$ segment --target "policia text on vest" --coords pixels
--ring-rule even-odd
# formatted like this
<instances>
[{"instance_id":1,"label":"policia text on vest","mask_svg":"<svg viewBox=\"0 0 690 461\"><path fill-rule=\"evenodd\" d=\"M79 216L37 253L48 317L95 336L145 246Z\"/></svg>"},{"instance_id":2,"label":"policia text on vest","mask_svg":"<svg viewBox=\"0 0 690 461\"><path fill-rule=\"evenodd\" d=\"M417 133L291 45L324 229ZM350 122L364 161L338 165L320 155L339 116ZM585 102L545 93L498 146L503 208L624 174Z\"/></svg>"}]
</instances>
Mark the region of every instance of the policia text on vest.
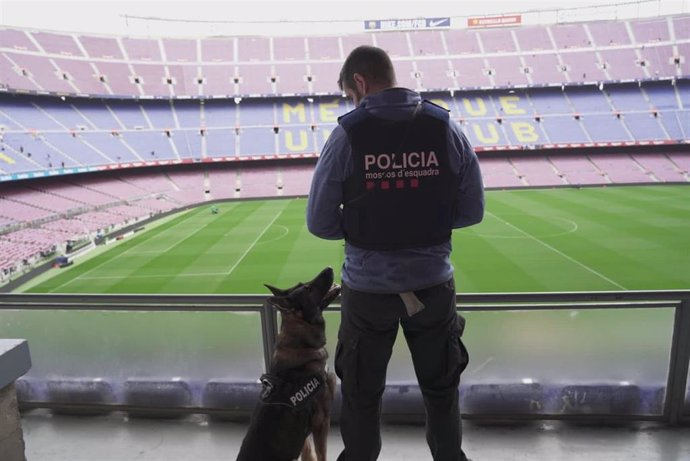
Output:
<instances>
[{"instance_id":1,"label":"policia text on vest","mask_svg":"<svg viewBox=\"0 0 690 461\"><path fill-rule=\"evenodd\" d=\"M440 173L438 159L434 151L428 152L420 152L380 154L367 154L364 156L365 170L365 179L370 180L404 178L430 176L438 176ZM419 168L424 168L424 170L419 170ZM370 171L375 169L379 171Z\"/></svg>"}]
</instances>

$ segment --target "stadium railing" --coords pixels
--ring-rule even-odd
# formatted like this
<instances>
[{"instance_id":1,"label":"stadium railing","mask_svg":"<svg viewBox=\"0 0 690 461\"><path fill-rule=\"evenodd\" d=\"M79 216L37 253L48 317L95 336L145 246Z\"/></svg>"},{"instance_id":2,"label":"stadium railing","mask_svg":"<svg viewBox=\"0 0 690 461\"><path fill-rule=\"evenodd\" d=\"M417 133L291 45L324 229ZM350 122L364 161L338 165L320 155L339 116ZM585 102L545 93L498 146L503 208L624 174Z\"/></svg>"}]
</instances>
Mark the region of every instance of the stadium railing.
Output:
<instances>
[{"instance_id":1,"label":"stadium railing","mask_svg":"<svg viewBox=\"0 0 690 461\"><path fill-rule=\"evenodd\" d=\"M30 374L16 384L21 409L46 408L62 412L96 414L122 410L134 415L167 416L202 414L238 420L247 419L259 393L258 375L269 365L279 326L278 314L264 303L264 295L108 295L78 294L0 294L0 336L8 336L8 331L27 335L35 364ZM497 314L532 343L531 364L552 353L556 361L545 363L548 373L563 373L564 379L514 378L535 371L515 372L512 379L487 374L480 383L461 384L461 405L466 419L523 420L548 419L598 421L658 421L674 425L690 423L690 290L665 291L571 292L545 293L457 294L458 310L467 317ZM594 380L579 373L601 356L612 371L619 361L644 362L646 350L654 347L648 337L658 335L651 323L633 317L634 328L629 330L630 312L647 312L646 319L668 319L658 340L666 343L660 355L669 358L666 364L656 364L665 371L664 382L650 387L645 377L635 382L636 371L630 372L631 381ZM590 348L580 363L573 363L571 346L562 343L547 351L539 337L562 335L553 322L540 324L532 315L542 312L572 320L588 313L606 313L594 317L596 331L575 331L578 341ZM390 420L423 421L422 397L412 378L401 384L392 379L389 367L389 382L384 398L384 415ZM232 350L215 350L204 337L216 335L238 339L235 348L250 350L250 379L212 380L190 365L206 354L213 357L210 366L216 374L241 363L232 361ZM139 379L129 378L119 383L109 368L128 368L130 360L137 362ZM140 356L147 354L146 344L157 341L174 350L169 357L154 355L141 362ZM472 332L498 342L507 331L480 331L483 322L477 317L465 336ZM337 327L338 301L326 312L329 331ZM491 356L473 371L494 360L508 366L512 351L504 350L505 358ZM75 364L91 351L97 357L85 366ZM261 344L252 345L252 322L256 323ZM235 331L219 324L232 315ZM129 337L125 329L138 329L140 337ZM167 378L159 371L147 372L147 368L170 370ZM523 322L507 319L511 314L519 314ZM335 335L330 334L329 350L335 347ZM634 357L620 358L621 350L632 353ZM125 342L125 348L113 343L113 337ZM203 314L211 315L210 321L198 321ZM184 363L185 378L176 373ZM192 351L189 344L199 344L199 350ZM70 347L71 336L81 336ZM113 347L113 357L102 356ZM616 343L627 336L622 348ZM177 319L165 316L179 313ZM525 344L515 344L519 351Z\"/></svg>"}]
</instances>

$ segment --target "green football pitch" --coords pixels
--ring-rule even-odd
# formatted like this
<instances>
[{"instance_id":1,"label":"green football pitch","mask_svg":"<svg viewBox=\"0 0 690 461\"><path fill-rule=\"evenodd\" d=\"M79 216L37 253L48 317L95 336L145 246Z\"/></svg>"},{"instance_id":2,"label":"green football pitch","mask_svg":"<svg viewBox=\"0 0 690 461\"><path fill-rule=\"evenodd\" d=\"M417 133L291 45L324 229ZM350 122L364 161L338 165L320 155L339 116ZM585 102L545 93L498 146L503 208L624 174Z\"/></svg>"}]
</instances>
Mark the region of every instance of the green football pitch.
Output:
<instances>
[{"instance_id":1,"label":"green football pitch","mask_svg":"<svg viewBox=\"0 0 690 461\"><path fill-rule=\"evenodd\" d=\"M690 289L690 186L633 186L572 189L487 191L486 215L482 224L453 232L453 260L456 270L456 284L459 292L590 291ZM305 198L234 201L219 204L219 214L212 214L208 204L175 215L78 260L68 269L56 269L24 286L19 291L42 293L139 293L236 294L265 293L264 283L285 287L310 279L325 266L332 266L339 272L343 257L343 241L325 241L310 235L305 224Z\"/></svg>"}]
</instances>

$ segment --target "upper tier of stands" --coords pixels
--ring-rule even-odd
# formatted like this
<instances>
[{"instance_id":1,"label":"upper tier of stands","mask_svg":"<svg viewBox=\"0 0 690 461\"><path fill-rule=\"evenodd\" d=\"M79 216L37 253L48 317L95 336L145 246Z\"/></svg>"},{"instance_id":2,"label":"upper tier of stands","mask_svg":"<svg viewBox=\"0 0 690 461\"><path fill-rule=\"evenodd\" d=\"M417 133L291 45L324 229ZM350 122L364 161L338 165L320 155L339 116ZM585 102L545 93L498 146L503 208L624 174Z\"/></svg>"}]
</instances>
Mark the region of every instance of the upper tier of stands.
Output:
<instances>
[{"instance_id":1,"label":"upper tier of stands","mask_svg":"<svg viewBox=\"0 0 690 461\"><path fill-rule=\"evenodd\" d=\"M690 76L690 14L622 21L604 21L479 30L455 29L424 31L368 33L338 36L280 37L237 37L188 39L99 36L5 28L0 28L0 87L6 90L95 96L183 98L338 94L337 76L344 57L358 44L372 44L386 49L394 60L400 85L421 91L536 86L673 78Z\"/></svg>"}]
</instances>

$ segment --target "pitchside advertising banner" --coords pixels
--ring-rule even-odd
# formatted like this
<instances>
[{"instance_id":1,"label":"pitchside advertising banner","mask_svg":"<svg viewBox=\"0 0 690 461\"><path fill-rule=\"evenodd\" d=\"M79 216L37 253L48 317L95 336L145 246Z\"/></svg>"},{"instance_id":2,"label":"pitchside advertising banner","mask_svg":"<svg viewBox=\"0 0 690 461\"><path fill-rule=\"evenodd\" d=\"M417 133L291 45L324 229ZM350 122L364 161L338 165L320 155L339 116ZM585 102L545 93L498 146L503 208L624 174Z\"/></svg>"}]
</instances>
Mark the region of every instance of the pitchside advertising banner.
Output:
<instances>
[{"instance_id":1,"label":"pitchside advertising banner","mask_svg":"<svg viewBox=\"0 0 690 461\"><path fill-rule=\"evenodd\" d=\"M408 30L423 29L431 29L450 28L451 17L436 17L434 18L397 19L381 20L369 20L365 21L364 26L365 30L370 31Z\"/></svg>"}]
</instances>

